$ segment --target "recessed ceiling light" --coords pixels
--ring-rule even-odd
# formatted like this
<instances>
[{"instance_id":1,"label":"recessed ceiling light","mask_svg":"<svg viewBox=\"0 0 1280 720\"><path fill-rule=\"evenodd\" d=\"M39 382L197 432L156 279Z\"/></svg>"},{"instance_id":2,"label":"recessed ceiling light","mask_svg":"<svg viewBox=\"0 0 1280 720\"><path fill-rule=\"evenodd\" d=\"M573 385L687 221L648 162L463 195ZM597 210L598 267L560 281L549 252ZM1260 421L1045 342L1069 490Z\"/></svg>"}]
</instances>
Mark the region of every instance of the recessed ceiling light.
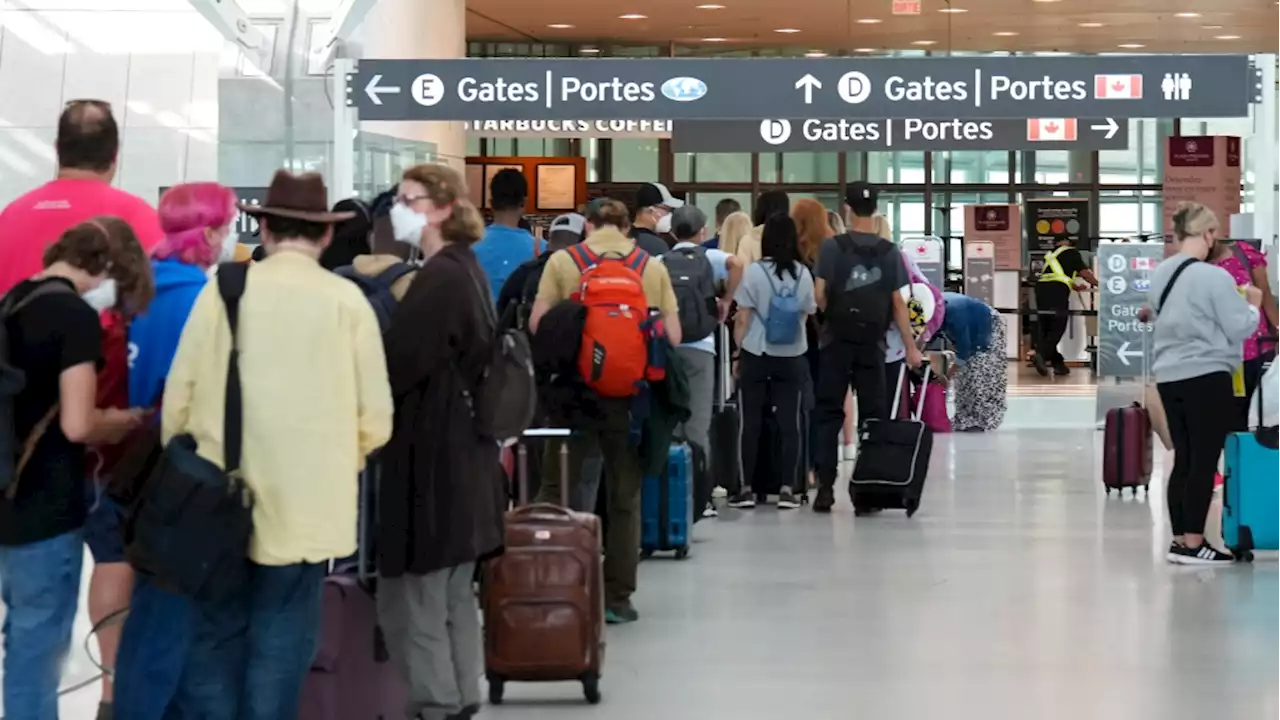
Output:
<instances>
[{"instance_id":1,"label":"recessed ceiling light","mask_svg":"<svg viewBox=\"0 0 1280 720\"><path fill-rule=\"evenodd\" d=\"M859 18L856 22L860 24L878 24L882 22L882 20L877 18Z\"/></svg>"},{"instance_id":2,"label":"recessed ceiling light","mask_svg":"<svg viewBox=\"0 0 1280 720\"><path fill-rule=\"evenodd\" d=\"M719 4L702 4L696 6L696 9L705 10L714 10L725 9L726 6Z\"/></svg>"},{"instance_id":3,"label":"recessed ceiling light","mask_svg":"<svg viewBox=\"0 0 1280 720\"><path fill-rule=\"evenodd\" d=\"M949 7L941 8L937 11L941 13L956 14L963 13L967 12L967 9L961 8Z\"/></svg>"},{"instance_id":4,"label":"recessed ceiling light","mask_svg":"<svg viewBox=\"0 0 1280 720\"><path fill-rule=\"evenodd\" d=\"M876 49L872 48L856 48L853 52L862 53L871 53L876 52Z\"/></svg>"},{"instance_id":5,"label":"recessed ceiling light","mask_svg":"<svg viewBox=\"0 0 1280 720\"><path fill-rule=\"evenodd\" d=\"M553 23L546 26L551 29L570 29L574 27L574 25L565 23Z\"/></svg>"},{"instance_id":6,"label":"recessed ceiling light","mask_svg":"<svg viewBox=\"0 0 1280 720\"><path fill-rule=\"evenodd\" d=\"M1219 35L1214 38L1220 40L1237 40L1242 38L1238 35Z\"/></svg>"},{"instance_id":7,"label":"recessed ceiling light","mask_svg":"<svg viewBox=\"0 0 1280 720\"><path fill-rule=\"evenodd\" d=\"M1223 25L1203 25L1201 29L1212 30L1218 30L1223 29Z\"/></svg>"},{"instance_id":8,"label":"recessed ceiling light","mask_svg":"<svg viewBox=\"0 0 1280 720\"><path fill-rule=\"evenodd\" d=\"M702 38L702 42L714 43L725 42L727 38L721 37L708 37L706 38Z\"/></svg>"},{"instance_id":9,"label":"recessed ceiling light","mask_svg":"<svg viewBox=\"0 0 1280 720\"><path fill-rule=\"evenodd\" d=\"M628 13L619 16L618 15L619 19L628 20L632 20L647 19L647 15L636 13Z\"/></svg>"},{"instance_id":10,"label":"recessed ceiling light","mask_svg":"<svg viewBox=\"0 0 1280 720\"><path fill-rule=\"evenodd\" d=\"M1144 44L1136 43L1124 43L1117 46L1124 49L1138 49L1146 47Z\"/></svg>"},{"instance_id":11,"label":"recessed ceiling light","mask_svg":"<svg viewBox=\"0 0 1280 720\"><path fill-rule=\"evenodd\" d=\"M1043 3L1049 3L1058 2L1061 0L1033 0L1034 2Z\"/></svg>"},{"instance_id":12,"label":"recessed ceiling light","mask_svg":"<svg viewBox=\"0 0 1280 720\"><path fill-rule=\"evenodd\" d=\"M1177 12L1174 16L1178 18L1197 18L1201 17L1201 14L1197 12Z\"/></svg>"},{"instance_id":13,"label":"recessed ceiling light","mask_svg":"<svg viewBox=\"0 0 1280 720\"><path fill-rule=\"evenodd\" d=\"M789 34L793 34L801 32L799 29L793 28L780 28L775 30L776 33Z\"/></svg>"},{"instance_id":14,"label":"recessed ceiling light","mask_svg":"<svg viewBox=\"0 0 1280 720\"><path fill-rule=\"evenodd\" d=\"M1104 27L1104 24L1099 22L1083 22L1078 24L1078 27L1085 28L1099 28Z\"/></svg>"},{"instance_id":15,"label":"recessed ceiling light","mask_svg":"<svg viewBox=\"0 0 1280 720\"><path fill-rule=\"evenodd\" d=\"M584 47L579 49L579 52L583 54L597 54L601 51L597 48L593 47Z\"/></svg>"},{"instance_id":16,"label":"recessed ceiling light","mask_svg":"<svg viewBox=\"0 0 1280 720\"><path fill-rule=\"evenodd\" d=\"M817 50L813 50L805 53L805 57L816 58L827 57L827 53L822 51Z\"/></svg>"},{"instance_id":17,"label":"recessed ceiling light","mask_svg":"<svg viewBox=\"0 0 1280 720\"><path fill-rule=\"evenodd\" d=\"M937 41L933 40L917 40L912 42L913 45L922 46L927 46L936 44Z\"/></svg>"},{"instance_id":18,"label":"recessed ceiling light","mask_svg":"<svg viewBox=\"0 0 1280 720\"><path fill-rule=\"evenodd\" d=\"M1012 31L997 31L992 34L999 37L1010 37L1017 36L1019 33Z\"/></svg>"}]
</instances>

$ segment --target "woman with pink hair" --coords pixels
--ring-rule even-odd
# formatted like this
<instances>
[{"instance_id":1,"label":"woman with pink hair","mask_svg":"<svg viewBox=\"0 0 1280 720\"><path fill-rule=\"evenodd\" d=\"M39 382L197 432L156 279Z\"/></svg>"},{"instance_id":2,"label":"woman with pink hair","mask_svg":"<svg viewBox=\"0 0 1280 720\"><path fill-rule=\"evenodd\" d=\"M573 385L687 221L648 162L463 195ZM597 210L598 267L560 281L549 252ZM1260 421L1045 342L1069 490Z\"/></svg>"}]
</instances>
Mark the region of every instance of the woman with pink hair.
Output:
<instances>
[{"instance_id":1,"label":"woman with pink hair","mask_svg":"<svg viewBox=\"0 0 1280 720\"><path fill-rule=\"evenodd\" d=\"M129 331L129 404L136 407L156 407L187 317L216 264L234 259L237 236L231 231L236 215L234 191L217 183L205 182L177 185L163 194L157 210L165 237L154 249L152 263L156 288L155 298L146 312L134 319ZM115 716L132 720L159 720L165 716L183 672L191 632L193 607L187 598L160 588L140 577L133 592L115 663Z\"/></svg>"}]
</instances>

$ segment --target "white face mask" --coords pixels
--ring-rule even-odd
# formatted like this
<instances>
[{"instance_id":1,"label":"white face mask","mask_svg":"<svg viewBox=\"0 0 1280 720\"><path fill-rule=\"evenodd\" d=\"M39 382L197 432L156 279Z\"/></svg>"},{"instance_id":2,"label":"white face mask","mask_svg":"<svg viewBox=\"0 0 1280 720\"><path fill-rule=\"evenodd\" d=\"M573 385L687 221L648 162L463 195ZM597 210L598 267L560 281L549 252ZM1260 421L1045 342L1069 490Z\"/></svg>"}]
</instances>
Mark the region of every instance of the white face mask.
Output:
<instances>
[{"instance_id":1,"label":"white face mask","mask_svg":"<svg viewBox=\"0 0 1280 720\"><path fill-rule=\"evenodd\" d=\"M655 230L658 234L667 234L671 232L672 222L672 217L670 213L662 216L656 223Z\"/></svg>"},{"instance_id":2,"label":"white face mask","mask_svg":"<svg viewBox=\"0 0 1280 720\"><path fill-rule=\"evenodd\" d=\"M234 260L239 237L228 228L228 232L224 237L221 242L217 263L230 262Z\"/></svg>"},{"instance_id":3,"label":"white face mask","mask_svg":"<svg viewBox=\"0 0 1280 720\"><path fill-rule=\"evenodd\" d=\"M390 212L390 218L395 239L416 247L420 247L422 233L430 224L425 214L419 213L400 203L395 203Z\"/></svg>"},{"instance_id":4,"label":"white face mask","mask_svg":"<svg viewBox=\"0 0 1280 720\"><path fill-rule=\"evenodd\" d=\"M103 281L96 287L82 294L82 299L96 311L100 313L115 306L117 302L117 285L115 279L109 278Z\"/></svg>"}]
</instances>

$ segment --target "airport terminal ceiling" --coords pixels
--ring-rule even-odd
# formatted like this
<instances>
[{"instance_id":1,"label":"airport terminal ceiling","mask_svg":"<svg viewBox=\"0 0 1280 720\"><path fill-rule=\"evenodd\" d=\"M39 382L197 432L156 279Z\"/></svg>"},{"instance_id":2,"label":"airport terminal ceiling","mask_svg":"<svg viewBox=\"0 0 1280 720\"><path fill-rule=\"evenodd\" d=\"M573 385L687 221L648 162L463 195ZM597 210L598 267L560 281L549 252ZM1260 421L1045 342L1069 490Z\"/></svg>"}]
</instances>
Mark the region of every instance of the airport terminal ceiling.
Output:
<instances>
[{"instance_id":1,"label":"airport terminal ceiling","mask_svg":"<svg viewBox=\"0 0 1280 720\"><path fill-rule=\"evenodd\" d=\"M877 52L886 50L1062 52L1077 53L1236 53L1277 52L1277 0L1217 0L1211 3L1177 0L918 0L920 15L893 15L894 0L680 0L597 0L589 3L578 0L468 0L467 34L470 40L582 44L590 48L605 43L652 45L671 43L699 48L710 54L741 48L786 47L801 53Z\"/></svg>"}]
</instances>

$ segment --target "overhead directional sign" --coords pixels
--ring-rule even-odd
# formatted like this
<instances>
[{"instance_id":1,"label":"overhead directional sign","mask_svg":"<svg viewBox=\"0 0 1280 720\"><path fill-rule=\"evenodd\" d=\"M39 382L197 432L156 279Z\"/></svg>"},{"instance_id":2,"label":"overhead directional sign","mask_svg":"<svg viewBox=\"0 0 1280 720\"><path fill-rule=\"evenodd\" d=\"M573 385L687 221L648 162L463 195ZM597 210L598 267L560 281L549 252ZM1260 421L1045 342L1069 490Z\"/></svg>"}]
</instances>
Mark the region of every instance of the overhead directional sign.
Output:
<instances>
[{"instance_id":1,"label":"overhead directional sign","mask_svg":"<svg viewBox=\"0 0 1280 720\"><path fill-rule=\"evenodd\" d=\"M639 119L657 117L676 119L767 119L779 116L858 119L908 118L959 119L1085 117L1244 117L1257 89L1247 56L1146 55L1142 56L887 58L759 59L594 59L482 58L446 60L362 60L348 79L348 103L358 107L361 120L397 120Z\"/></svg>"},{"instance_id":2,"label":"overhead directional sign","mask_svg":"<svg viewBox=\"0 0 1280 720\"><path fill-rule=\"evenodd\" d=\"M1164 248L1162 243L1134 243L1100 242L1097 249L1100 301L1098 330L1099 337L1098 375L1106 377L1140 377L1150 360L1146 355L1149 350L1152 325L1139 319L1139 311L1147 305L1151 274L1163 258Z\"/></svg>"},{"instance_id":3,"label":"overhead directional sign","mask_svg":"<svg viewBox=\"0 0 1280 720\"><path fill-rule=\"evenodd\" d=\"M1126 149L1129 145L1128 122L1109 118L1094 120L1071 118L1054 118L978 120L906 118L877 120L826 120L809 118L796 120L756 120L674 121L672 129L672 150L676 152L822 152L896 150L1042 150L1060 149L1083 150Z\"/></svg>"}]
</instances>

